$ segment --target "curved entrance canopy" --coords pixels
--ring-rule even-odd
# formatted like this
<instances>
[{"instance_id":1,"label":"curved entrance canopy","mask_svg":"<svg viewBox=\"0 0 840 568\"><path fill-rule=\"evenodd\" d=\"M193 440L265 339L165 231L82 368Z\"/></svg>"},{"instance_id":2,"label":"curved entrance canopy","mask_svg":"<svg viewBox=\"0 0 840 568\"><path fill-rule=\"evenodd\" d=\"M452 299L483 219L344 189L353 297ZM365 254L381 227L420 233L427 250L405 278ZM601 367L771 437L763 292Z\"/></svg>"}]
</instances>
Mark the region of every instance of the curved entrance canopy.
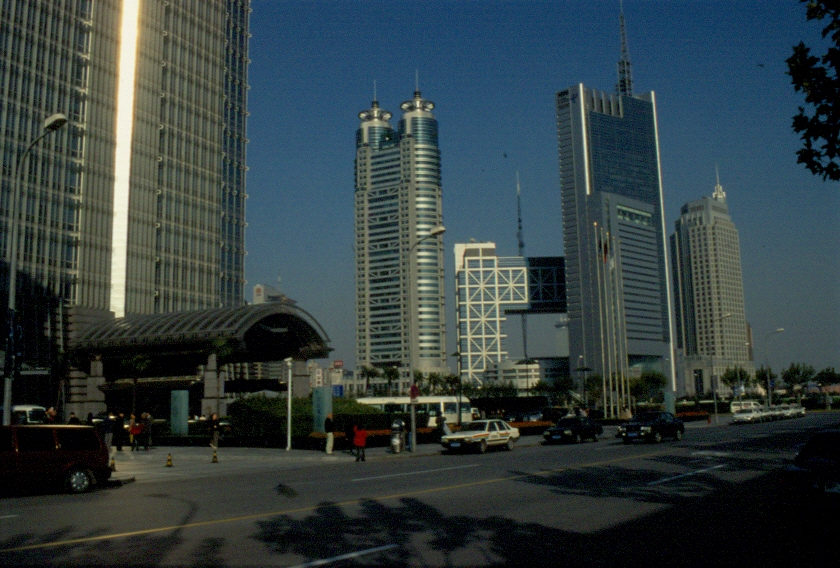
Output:
<instances>
[{"instance_id":1,"label":"curved entrance canopy","mask_svg":"<svg viewBox=\"0 0 840 568\"><path fill-rule=\"evenodd\" d=\"M161 314L137 315L95 323L86 329L70 348L71 358L81 367L92 361L102 361L103 375L112 379L123 377L158 377L192 375L214 354L219 364L283 360L287 358L302 360L327 357L331 350L328 337L318 322L307 312L291 303L283 302L268 302L253 305Z\"/></svg>"}]
</instances>

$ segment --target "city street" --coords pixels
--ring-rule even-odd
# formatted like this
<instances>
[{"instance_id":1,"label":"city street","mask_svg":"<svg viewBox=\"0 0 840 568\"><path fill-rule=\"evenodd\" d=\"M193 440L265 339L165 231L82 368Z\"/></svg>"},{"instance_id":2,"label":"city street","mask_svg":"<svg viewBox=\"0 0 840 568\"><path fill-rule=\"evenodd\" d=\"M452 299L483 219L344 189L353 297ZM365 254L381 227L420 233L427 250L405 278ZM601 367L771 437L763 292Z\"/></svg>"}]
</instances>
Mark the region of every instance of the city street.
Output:
<instances>
[{"instance_id":1,"label":"city street","mask_svg":"<svg viewBox=\"0 0 840 568\"><path fill-rule=\"evenodd\" d=\"M118 457L114 484L85 495L35 495L0 499L0 561L3 565L218 566L267 565L277 566L352 565L452 566L556 565L618 566L715 565L774 566L835 565L840 558L834 544L838 502L790 503L781 499L774 474L814 430L840 424L840 413L813 413L799 419L744 426L688 424L684 441L626 445L610 435L616 430L609 427L599 442L560 446L541 446L537 437L523 438L512 452L495 451L482 455L442 455L436 446L422 447L417 455L388 453L383 449L371 449L361 464L344 452L329 456L304 450L219 449L219 463L210 462L210 448L162 448ZM164 466L168 454L173 455L173 468Z\"/></svg>"}]
</instances>

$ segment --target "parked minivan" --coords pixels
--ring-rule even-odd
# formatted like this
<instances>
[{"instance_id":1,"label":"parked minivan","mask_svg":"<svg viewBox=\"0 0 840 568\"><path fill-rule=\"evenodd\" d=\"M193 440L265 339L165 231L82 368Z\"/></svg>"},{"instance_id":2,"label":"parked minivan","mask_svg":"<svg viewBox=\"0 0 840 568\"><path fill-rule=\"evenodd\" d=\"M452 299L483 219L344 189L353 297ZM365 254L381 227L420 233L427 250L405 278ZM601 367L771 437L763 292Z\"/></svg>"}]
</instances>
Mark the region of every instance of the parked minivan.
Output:
<instances>
[{"instance_id":1,"label":"parked minivan","mask_svg":"<svg viewBox=\"0 0 840 568\"><path fill-rule=\"evenodd\" d=\"M0 488L14 491L25 488L42 489L59 487L74 493L81 493L90 490L94 484L103 484L111 475L108 449L94 427L65 425L13 425L0 427Z\"/></svg>"},{"instance_id":2,"label":"parked minivan","mask_svg":"<svg viewBox=\"0 0 840 568\"><path fill-rule=\"evenodd\" d=\"M733 414L742 410L753 409L759 409L763 407L760 403L754 400L733 400L730 404L730 412Z\"/></svg>"}]
</instances>

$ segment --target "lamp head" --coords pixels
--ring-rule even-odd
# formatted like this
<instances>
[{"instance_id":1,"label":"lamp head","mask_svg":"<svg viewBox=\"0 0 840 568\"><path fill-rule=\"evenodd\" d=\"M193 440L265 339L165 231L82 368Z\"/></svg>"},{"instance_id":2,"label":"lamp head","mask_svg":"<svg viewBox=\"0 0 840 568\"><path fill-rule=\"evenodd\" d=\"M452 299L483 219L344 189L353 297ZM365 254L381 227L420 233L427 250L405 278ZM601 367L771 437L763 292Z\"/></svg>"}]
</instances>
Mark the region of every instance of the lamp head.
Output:
<instances>
[{"instance_id":1,"label":"lamp head","mask_svg":"<svg viewBox=\"0 0 840 568\"><path fill-rule=\"evenodd\" d=\"M63 127L68 121L66 115L59 113L55 113L46 119L44 123L44 129L49 132L53 132Z\"/></svg>"},{"instance_id":2,"label":"lamp head","mask_svg":"<svg viewBox=\"0 0 840 568\"><path fill-rule=\"evenodd\" d=\"M445 233L446 229L443 225L438 225L430 230L429 235L430 236L436 236Z\"/></svg>"}]
</instances>

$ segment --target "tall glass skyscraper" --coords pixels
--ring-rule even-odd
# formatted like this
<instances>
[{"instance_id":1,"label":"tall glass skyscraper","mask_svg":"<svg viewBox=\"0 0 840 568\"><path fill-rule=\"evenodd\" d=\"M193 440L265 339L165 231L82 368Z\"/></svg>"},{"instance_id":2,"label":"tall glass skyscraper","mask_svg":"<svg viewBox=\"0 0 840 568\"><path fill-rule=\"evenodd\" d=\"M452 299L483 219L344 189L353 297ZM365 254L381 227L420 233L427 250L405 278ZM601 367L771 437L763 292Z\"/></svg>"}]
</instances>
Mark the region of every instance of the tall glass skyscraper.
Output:
<instances>
[{"instance_id":1,"label":"tall glass skyscraper","mask_svg":"<svg viewBox=\"0 0 840 568\"><path fill-rule=\"evenodd\" d=\"M443 244L439 235L429 237L431 231L442 224L441 172L437 122L431 111L435 105L415 91L413 99L401 104L403 115L396 130L390 125L391 113L381 108L375 99L370 109L359 113L360 123L356 136L355 187L356 318L357 367L400 368L400 384L391 386L403 393L408 389L414 372L446 372L443 264Z\"/></svg>"},{"instance_id":2,"label":"tall glass skyscraper","mask_svg":"<svg viewBox=\"0 0 840 568\"><path fill-rule=\"evenodd\" d=\"M13 213L21 224L18 252L18 288L35 287L70 308L123 315L167 312L242 304L244 280L245 178L249 0L3 0L0 27L0 137L3 153L0 250L5 250ZM21 168L21 211L11 211L15 167L29 142L41 134L45 117L58 112L68 115L69 123L34 147Z\"/></svg>"},{"instance_id":3,"label":"tall glass skyscraper","mask_svg":"<svg viewBox=\"0 0 840 568\"><path fill-rule=\"evenodd\" d=\"M647 370L658 370L673 378L673 358L671 354L671 314L655 99L655 95L609 94L579 84L556 94L562 206L570 343L570 360L603 376L608 407L616 411L627 404L627 378Z\"/></svg>"},{"instance_id":4,"label":"tall glass skyscraper","mask_svg":"<svg viewBox=\"0 0 840 568\"><path fill-rule=\"evenodd\" d=\"M680 369L686 376L684 394L701 396L713 391L712 377L718 377L728 368L740 367L752 374L754 365L750 358L750 336L745 315L741 262L738 231L731 219L726 201L726 195L718 180L712 196L688 203L681 208L681 216L675 223L675 231L671 236L671 246L676 314L676 337L677 347L684 358ZM714 388L720 392L721 385L715 384Z\"/></svg>"}]
</instances>

